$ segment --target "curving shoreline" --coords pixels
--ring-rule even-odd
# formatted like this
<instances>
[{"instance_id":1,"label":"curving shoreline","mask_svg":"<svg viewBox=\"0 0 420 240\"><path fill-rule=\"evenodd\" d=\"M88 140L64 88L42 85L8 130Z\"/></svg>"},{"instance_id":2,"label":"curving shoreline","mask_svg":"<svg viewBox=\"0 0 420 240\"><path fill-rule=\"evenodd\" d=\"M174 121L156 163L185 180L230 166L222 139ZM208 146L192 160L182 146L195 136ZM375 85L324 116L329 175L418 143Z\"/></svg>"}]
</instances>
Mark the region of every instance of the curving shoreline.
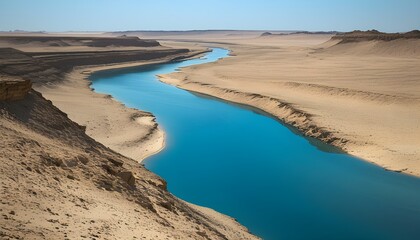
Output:
<instances>
[{"instance_id":1,"label":"curving shoreline","mask_svg":"<svg viewBox=\"0 0 420 240\"><path fill-rule=\"evenodd\" d=\"M188 67L178 72L160 76L161 81L189 91L208 95L229 102L234 102L257 108L282 122L295 127L306 135L319 139L391 171L418 176L418 139L414 139L418 130L415 124L420 117L419 112L411 111L420 107L416 85L409 85L420 75L412 66L418 63L418 58L410 51L419 47L419 41L403 41L350 43L328 48L329 42L318 48L313 44L289 47L290 41L283 45L280 37L269 42L263 39L252 39L230 44L222 40L212 44L231 49L231 55L239 57L215 63ZM115 171L107 167L96 169L101 164L110 164L105 156L124 159L124 166L116 171L132 171L137 185L157 191L164 196L172 196L166 189L166 182L137 164L145 158L162 150L165 145L165 133L157 123L152 113L129 108L109 95L99 94L90 89L89 77L92 73L112 69L128 68L143 65L156 64L196 57L203 52L208 43L204 40L199 43L170 43L185 48L195 47L194 52L187 56L182 54L155 60L80 67L62 77L68 66L63 53L59 52L53 58L39 52L19 53L23 58L17 61L24 67L15 69L15 74L33 78L35 88L67 114L62 113L34 90L29 95L39 106L44 105L46 114L39 116L36 111L29 116L50 128L47 116L57 110L66 122L70 118L84 126L76 126L73 132L84 136L95 148L73 149L74 143L62 143L58 145L46 138L52 137L39 132L29 133L26 137L35 136L40 143L30 151L22 146L18 136L11 130L16 129L25 134L32 130L30 124L27 129L19 121L13 122L5 115L0 120L6 123L3 134L11 136L9 146L17 146L17 152L3 146L5 163L13 158L24 160L10 164L19 172L5 171L9 174L30 176L40 188L43 198L40 203L48 202L51 196L61 196L61 186L54 184L53 195L44 193L53 179L49 174L60 177L62 183L72 188L74 181L80 181L82 192L74 189L72 196L86 197L91 205L98 204L104 210L115 198L116 191L104 192L100 186L97 190L88 173L94 173L94 179L114 179L117 187L123 186ZM246 229L229 217L209 209L183 203L180 211L192 212L195 220L199 214L201 220L210 224L206 226L207 231L218 236L221 226L227 231L226 236L233 236L237 233L252 238ZM396 84L389 79L395 74L402 78L401 88L392 89L361 85L356 80L347 85L335 82L322 81L327 76L341 77L341 70L346 74L355 74L339 64L348 65L360 70L362 80L369 79L382 70L385 83ZM327 115L335 112L316 111L325 108L322 101L329 107L347 108L355 104L355 114L379 114L380 118L363 118L358 122L347 114ZM172 197L170 204L159 198L153 200L154 208L147 205L149 209L165 210L183 201ZM120 207L117 212L126 213L135 210L136 205L130 205L125 197L133 195L119 196ZM18 165L34 164L36 169L47 170L44 178L34 177L33 167L26 172ZM369 132L382 133L377 129L391 132L376 136L376 140L382 136L394 136L391 142L376 142ZM93 167L89 171L71 161L74 156L85 165L87 154L91 156L89 167ZM348 118L343 129L324 120L344 118ZM187 221L186 228L177 226L179 230L175 234L187 233L194 224ZM360 122L367 123L368 129L361 129L362 135L348 135L349 131L360 132ZM84 129L91 136L117 152L107 149L84 134ZM371 64L366 69L357 65L361 57ZM87 209L78 215L81 219L89 219L91 211ZM117 62L124 59L112 59L111 52L104 51L108 61ZM16 218L22 220L22 212L30 210L21 205ZM14 106L9 111L14 115L21 103L4 104ZM56 161L57 168L41 165L52 160ZM231 81L242 77L245 86L237 85ZM25 74L27 62L32 67L37 67L31 72ZM94 56L95 52L83 47L85 54ZM53 210L68 211L72 209L54 206ZM35 151L45 151L51 154L32 155ZM25 99L23 108L34 107ZM95 193L104 197L105 201L92 197ZM129 213L129 218L135 222L136 213ZM314 83L305 79L313 74L315 78ZM6 49L6 54L16 53L16 49ZM121 157L120 152L138 162ZM395 49L410 50L395 54ZM194 236L201 236L202 232L193 231ZM53 135L60 142L67 139ZM143 197L155 197L146 193L141 193ZM388 128L397 123L401 125L393 129ZM47 221L49 217L42 215L40 219ZM334 72L324 68L337 67ZM373 119L380 123L368 125ZM23 155L12 156L7 154L19 154L23 150ZM114 233L125 235L117 229ZM39 57L41 62L31 61ZM131 185L130 179L122 179ZM21 185L24 189L32 185ZM18 138L18 145L12 142ZM9 66L7 56L5 66ZM381 111L371 111L378 107ZM399 135L398 129L405 131ZM44 144L50 148L40 148ZM347 81L346 77L337 79ZM155 48L159 51L166 47ZM258 85L258 80L265 84ZM51 48L52 53L58 49ZM277 63L278 71L274 68ZM407 42L407 46L400 45ZM315 66L316 70L310 71Z\"/></svg>"},{"instance_id":2,"label":"curving shoreline","mask_svg":"<svg viewBox=\"0 0 420 240\"><path fill-rule=\"evenodd\" d=\"M379 166L388 171L392 171L417 177L419 177L420 173L412 172L407 168L397 168L381 164L373 159L367 154L362 151L357 151L351 144L350 140L336 132L333 132L319 125L312 119L312 115L293 106L292 104L280 99L253 93L237 91L233 89L217 87L207 83L204 84L199 82L189 81L185 83L180 83L178 78L171 77L169 73L168 75L160 75L159 79L163 82L191 92L195 92L226 101L256 108L282 122L296 129L305 136L314 138L339 149L346 153L359 159Z\"/></svg>"},{"instance_id":3,"label":"curving shoreline","mask_svg":"<svg viewBox=\"0 0 420 240\"><path fill-rule=\"evenodd\" d=\"M155 74L171 72L180 67L190 65L188 61L184 64L170 64L159 67L147 68L131 71L112 72L95 78L94 86L99 91L111 94L121 101L137 108L143 108L155 113L170 137L166 151L151 158L146 163L146 167L157 173L168 181L169 190L178 196L189 201L211 207L236 218L257 234L264 237L287 232L272 227L271 223L277 222L279 227L286 225L287 220L294 217L283 212L294 213L310 222L305 236L317 236L325 231L334 232L338 235L347 233L339 223L334 230L329 230L331 226L336 224L338 219L346 218L347 226L353 226L355 230L353 237L361 236L365 233L372 236L379 236L383 233L375 231L381 224L378 213L383 216L395 216L402 221L416 215L402 211L393 211L394 207L405 206L409 200L404 196L408 193L413 192L416 188L400 186L401 181L407 181L407 185L418 184L418 179L394 173L387 173L377 166L356 160L344 154L337 154L333 151L327 153L318 149L331 149L324 144L319 144L325 148L320 148L296 135L273 119L260 114L256 114L237 106L213 99L203 98L174 87L156 81ZM314 218L313 211L322 216L323 210L318 209L317 202L325 206L332 204L337 207L324 209L326 214L339 211L341 215L335 217ZM381 196L394 191L401 191L400 195L384 198L380 208L372 197ZM357 223L367 220L360 218L364 213L375 216L360 229ZM360 206L352 208L347 207L357 196L361 197ZM301 205L307 206L307 212L298 214ZM396 224L401 230L406 228L407 224ZM262 196L269 196L269 201L277 204L264 204L268 201ZM222 52L226 55L226 50L217 49L215 55ZM318 224L324 221L332 220L331 224ZM258 209L259 215L252 211L254 207ZM203 65L195 65L190 68L199 68ZM300 202L296 207L290 202ZM315 228L325 230L310 232ZM379 183L385 187L380 187L373 183ZM225 196L224 200L217 200L221 196ZM388 234L397 233L389 229ZM345 217L352 214L356 218ZM259 222L267 227L258 226Z\"/></svg>"},{"instance_id":4,"label":"curving shoreline","mask_svg":"<svg viewBox=\"0 0 420 240\"><path fill-rule=\"evenodd\" d=\"M376 64L376 58L382 61L377 68L389 68L398 56L390 57L370 52L365 55L336 53L336 47L331 47L325 43L327 37L315 43L310 42L312 37L302 36L303 42L308 38L306 45L299 46L300 42L295 43L299 48L291 44L287 36L275 43L261 38L248 43L237 40L223 40L226 42L213 45L230 49L236 58L227 59L215 64L206 64L201 66L186 68L180 72L160 76L161 81L189 91L195 91L226 100L256 107L272 115L281 121L296 128L306 136L313 137L341 149L349 154L390 171L398 172L414 176L420 176L420 168L418 162L418 147L420 143L414 136L419 130L414 121L420 116L414 110L420 108L420 102L413 91L414 86L403 94L399 92L389 92L389 87L379 92L364 88L363 81L358 82L349 74L359 74L350 69L346 69L346 65L351 64L369 79L373 78L370 67L360 66L356 60L367 59L370 64ZM411 82L413 71L409 69L418 59L404 52L397 65L393 66L396 72L407 70L401 74ZM390 46L401 47L399 41L375 43L375 51L380 47L386 49ZM345 65L336 70L329 66L337 63ZM259 58L249 69L244 68L251 63L253 58ZM286 72L276 71L273 61L278 61L276 66ZM332 70L315 69L320 64ZM360 47L370 43L361 43L361 46L338 46L351 48ZM335 81L329 79L329 75L340 77ZM300 65L301 61L308 62L308 67ZM316 81L312 82L310 74L314 74ZM353 81L356 87L346 87ZM373 119L381 124L371 125ZM176 47L178 42L170 42ZM303 69L300 74L297 69ZM240 43L232 46L231 43ZM419 41L412 43L418 45ZM334 81L330 86L329 81ZM399 115L404 118L395 117Z\"/></svg>"},{"instance_id":5,"label":"curving shoreline","mask_svg":"<svg viewBox=\"0 0 420 240\"><path fill-rule=\"evenodd\" d=\"M180 79L171 77L172 75L183 74L181 69L181 73L170 74L169 76L165 75L159 77L162 82L168 83L189 91L195 91L217 97L230 102L234 102L247 105L258 108L285 123L293 126L308 136L314 137L330 144L331 145L339 147L342 149L347 141L336 137L330 132L324 130L313 123L310 115L303 111L296 109L292 104L286 103L280 99L255 93L249 93L220 87L207 83L204 84L199 82L189 80L188 77L180 78L185 80L181 85L174 84ZM156 152L150 151L148 156L161 150L165 141L162 140L161 146ZM153 126L155 130L153 132L162 132L157 126L155 122ZM90 69L88 73L96 72L95 69ZM150 120L154 123L154 118ZM145 135L150 135L150 130L149 132ZM120 68L120 66L115 66L116 68ZM276 111L272 112L274 108ZM101 69L106 70L107 68Z\"/></svg>"},{"instance_id":6,"label":"curving shoreline","mask_svg":"<svg viewBox=\"0 0 420 240\"><path fill-rule=\"evenodd\" d=\"M153 61L138 62L97 66L79 67L68 74L63 82L45 85L46 84L35 84L34 88L42 93L45 98L49 99L60 109L67 114L69 118L81 125L86 127L86 133L97 141L117 152L141 163L145 158L162 150L165 144L164 131L158 126L152 113L130 108L108 95L95 92L91 87L91 82L88 77L94 73L114 69L123 69L141 66L165 63L181 59L191 59L199 56L209 50L202 50L189 55L179 56ZM223 225L223 234L216 238L224 239L227 235L231 238L258 239L243 226L234 219L212 209L185 202L179 199L181 201L212 224L218 228ZM117 142L111 140L117 138Z\"/></svg>"},{"instance_id":7,"label":"curving shoreline","mask_svg":"<svg viewBox=\"0 0 420 240\"><path fill-rule=\"evenodd\" d=\"M140 162L149 156L157 153L164 148L164 133L158 126L152 113L126 107L125 105L108 95L95 92L91 87L91 82L89 78L92 74L108 70L133 68L141 66L160 64L175 61L180 58L185 59L197 57L206 52L208 50L203 50L186 55L182 55L160 60L125 63L82 67L78 67L65 76L64 84L61 83L48 85L42 84L35 84L34 88L39 91L61 109L67 113L71 119L86 127L87 134L108 147L128 157ZM82 104L74 103L77 98ZM133 135L134 132L138 134Z\"/></svg>"},{"instance_id":8,"label":"curving shoreline","mask_svg":"<svg viewBox=\"0 0 420 240\"><path fill-rule=\"evenodd\" d=\"M205 83L205 84L185 78L177 76L178 74L182 77L184 73L181 70L181 73L159 76L161 81L168 83L189 91L195 91L226 100L226 101L235 102L255 107L274 116L287 124L294 126L306 135L316 138L345 150L345 144L347 140L335 137L333 133L324 130L313 123L310 115L303 111L297 110L292 104L286 103L280 99L269 96L265 96L260 94L243 92L221 87L211 85L213 84ZM150 154L156 153L162 149L164 142L162 142L161 147L155 152L150 152ZM178 81L183 78L185 81L181 83ZM120 68L121 66L115 66L115 68ZM274 108L276 111L272 112ZM396 171L401 171L397 169Z\"/></svg>"}]
</instances>

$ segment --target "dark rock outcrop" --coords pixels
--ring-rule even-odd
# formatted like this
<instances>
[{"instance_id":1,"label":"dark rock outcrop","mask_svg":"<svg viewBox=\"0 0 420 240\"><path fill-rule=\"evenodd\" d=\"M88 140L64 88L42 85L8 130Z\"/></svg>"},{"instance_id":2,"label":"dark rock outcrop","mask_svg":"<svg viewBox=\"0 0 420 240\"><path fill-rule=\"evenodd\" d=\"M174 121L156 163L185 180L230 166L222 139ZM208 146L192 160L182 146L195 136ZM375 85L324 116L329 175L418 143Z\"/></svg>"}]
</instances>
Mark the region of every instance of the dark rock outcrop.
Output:
<instances>
[{"instance_id":1,"label":"dark rock outcrop","mask_svg":"<svg viewBox=\"0 0 420 240\"><path fill-rule=\"evenodd\" d=\"M0 101L13 101L20 100L24 99L30 90L32 85L31 81L18 78L14 78L3 76L0 75Z\"/></svg>"},{"instance_id":2,"label":"dark rock outcrop","mask_svg":"<svg viewBox=\"0 0 420 240\"><path fill-rule=\"evenodd\" d=\"M365 41L375 41L373 40L382 41L390 41L400 39L420 39L420 31L418 30L414 30L409 32L403 33L388 33L380 32L374 29L372 30L364 31L360 31L358 30L350 32L337 34L336 36L332 37L332 40L341 40L340 44L341 43L358 42Z\"/></svg>"}]
</instances>

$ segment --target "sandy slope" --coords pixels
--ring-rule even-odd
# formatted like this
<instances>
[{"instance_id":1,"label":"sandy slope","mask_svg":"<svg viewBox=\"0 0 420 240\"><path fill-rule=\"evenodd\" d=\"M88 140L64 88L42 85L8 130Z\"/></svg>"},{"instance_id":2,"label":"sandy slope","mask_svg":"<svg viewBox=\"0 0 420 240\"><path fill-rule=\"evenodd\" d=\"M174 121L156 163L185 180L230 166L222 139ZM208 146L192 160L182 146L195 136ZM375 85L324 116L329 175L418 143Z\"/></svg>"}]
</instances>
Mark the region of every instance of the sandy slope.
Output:
<instances>
[{"instance_id":1,"label":"sandy slope","mask_svg":"<svg viewBox=\"0 0 420 240\"><path fill-rule=\"evenodd\" d=\"M1 185L0 212L0 238L7 239L182 239L256 239L241 226L229 217L216 213L211 210L189 205L168 193L165 182L154 174L139 166L137 162L122 156L98 143L85 134L82 127L73 122L63 113L36 92L32 90L24 100L9 102L0 102L0 178Z\"/></svg>"},{"instance_id":2,"label":"sandy slope","mask_svg":"<svg viewBox=\"0 0 420 240\"><path fill-rule=\"evenodd\" d=\"M298 34L288 36L262 37L250 39L217 39L218 45L212 37L210 45L224 47L232 50L232 57L214 63L184 68L181 73L170 74L161 77L162 81L190 90L197 91L233 101L252 105L271 113L288 123L298 128L307 135L316 137L334 145L338 146L352 154L391 170L400 171L420 176L420 57L419 53L420 39L400 39L392 41L371 41L336 45L339 41L328 41L331 36Z\"/></svg>"}]
</instances>

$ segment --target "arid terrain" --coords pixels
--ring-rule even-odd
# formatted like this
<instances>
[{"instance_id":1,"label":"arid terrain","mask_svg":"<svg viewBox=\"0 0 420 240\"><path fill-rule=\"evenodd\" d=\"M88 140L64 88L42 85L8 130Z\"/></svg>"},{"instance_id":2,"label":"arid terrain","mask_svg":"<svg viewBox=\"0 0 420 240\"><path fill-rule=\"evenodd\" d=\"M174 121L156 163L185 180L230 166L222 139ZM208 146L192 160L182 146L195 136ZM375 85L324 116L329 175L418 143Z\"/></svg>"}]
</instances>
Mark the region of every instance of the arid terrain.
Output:
<instances>
[{"instance_id":1,"label":"arid terrain","mask_svg":"<svg viewBox=\"0 0 420 240\"><path fill-rule=\"evenodd\" d=\"M306 135L317 138L336 146L351 154L379 165L387 169L420 176L420 106L420 35L418 30L403 34L385 34L374 30L365 32L357 31L334 35L330 33L280 33L272 34L253 32L238 33L234 35L221 32L217 35L213 32L208 36L204 33L198 33L193 36L184 36L177 34L163 32L160 36L152 35L156 39L172 41L162 43L166 45L187 47L192 44L187 37L195 40L194 45L223 47L231 50L232 57L214 63L184 68L182 72L161 76L161 80L185 89L208 94L231 101L255 106L275 116L298 129ZM150 32L139 32L134 34L146 38Z\"/></svg>"},{"instance_id":2,"label":"arid terrain","mask_svg":"<svg viewBox=\"0 0 420 240\"><path fill-rule=\"evenodd\" d=\"M163 133L159 130L152 114L128 108L106 96L93 93L89 88L89 83L85 78L90 70L145 64L195 56L205 50L174 49L160 46L158 42L138 40L131 38L59 38L24 36L0 37L1 50L0 61L0 164L1 198L0 238L5 239L209 239L257 239L233 219L209 209L192 205L173 196L166 190L166 182L137 163L146 156L159 150L163 143ZM46 100L37 90L30 90L31 86L45 94Z\"/></svg>"},{"instance_id":3,"label":"arid terrain","mask_svg":"<svg viewBox=\"0 0 420 240\"><path fill-rule=\"evenodd\" d=\"M324 32L206 31L172 32L147 31L88 34L75 34L63 36L41 33L27 34L0 34L0 84L4 90L0 95L8 100L0 102L0 161L1 201L0 236L5 238L56 239L100 238L109 239L133 238L148 239L256 239L234 220L211 210L186 203L167 192L165 181L138 164L146 157L159 151L164 145L164 134L155 121L153 114L125 107L108 96L95 93L89 88L88 75L95 71L164 62L198 56L212 47L222 47L231 50L231 57L212 63L183 68L180 72L159 76L162 81L189 90L256 107L299 129L303 134L320 139L364 160L372 162L390 170L420 176L420 73L420 39L417 31L404 34L384 34L376 31L343 33Z\"/></svg>"}]
</instances>

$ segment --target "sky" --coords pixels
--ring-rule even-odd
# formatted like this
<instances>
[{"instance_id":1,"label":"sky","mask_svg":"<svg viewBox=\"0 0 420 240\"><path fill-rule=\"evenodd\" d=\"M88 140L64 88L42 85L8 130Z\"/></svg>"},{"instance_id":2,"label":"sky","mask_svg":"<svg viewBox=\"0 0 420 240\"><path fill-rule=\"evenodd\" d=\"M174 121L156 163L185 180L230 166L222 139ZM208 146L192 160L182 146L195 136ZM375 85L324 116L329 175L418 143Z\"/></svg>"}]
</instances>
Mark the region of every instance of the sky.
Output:
<instances>
[{"instance_id":1,"label":"sky","mask_svg":"<svg viewBox=\"0 0 420 240\"><path fill-rule=\"evenodd\" d=\"M219 29L244 30L271 30L346 31L375 29L386 32L403 32L415 29L420 29L420 0L253 0L109 0L0 0L0 31L18 30L35 31L112 31L135 30L196 30Z\"/></svg>"}]
</instances>

